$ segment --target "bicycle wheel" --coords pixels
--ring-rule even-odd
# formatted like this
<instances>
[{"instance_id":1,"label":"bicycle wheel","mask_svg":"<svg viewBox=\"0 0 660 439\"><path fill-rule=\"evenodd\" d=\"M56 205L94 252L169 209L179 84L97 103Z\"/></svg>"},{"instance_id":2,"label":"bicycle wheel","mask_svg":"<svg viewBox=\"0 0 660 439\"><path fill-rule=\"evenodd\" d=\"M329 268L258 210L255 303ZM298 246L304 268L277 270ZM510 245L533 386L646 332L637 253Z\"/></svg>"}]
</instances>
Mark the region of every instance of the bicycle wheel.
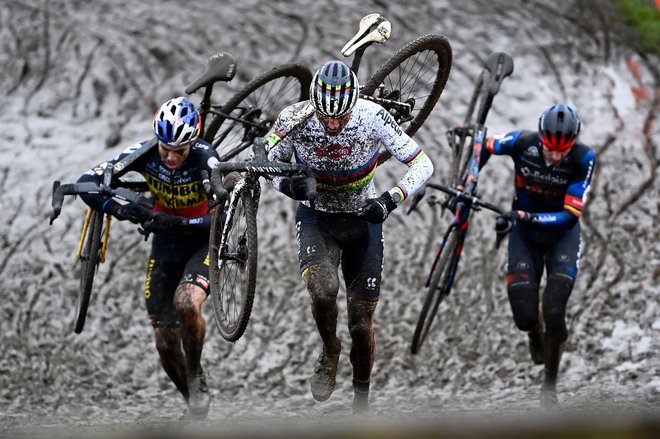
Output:
<instances>
[{"instance_id":1,"label":"bicycle wheel","mask_svg":"<svg viewBox=\"0 0 660 439\"><path fill-rule=\"evenodd\" d=\"M213 212L209 247L210 255L210 272L212 304L214 317L218 328L223 338L231 342L237 341L245 331L251 314L256 285L257 253L256 205L253 192L244 188L236 201L230 221L230 229L223 249L221 243L223 228L223 210L220 206ZM228 210L232 211L232 204Z\"/></svg>"},{"instance_id":2,"label":"bicycle wheel","mask_svg":"<svg viewBox=\"0 0 660 439\"><path fill-rule=\"evenodd\" d=\"M308 67L295 63L288 63L274 68L262 74L250 82L242 89L232 96L220 110L223 115L215 115L206 128L204 139L213 145L219 153L221 161L227 161L233 159L244 161L247 157L254 139L258 136L263 136L268 133L281 110L288 106L300 101L308 99L312 75Z\"/></svg>"},{"instance_id":3,"label":"bicycle wheel","mask_svg":"<svg viewBox=\"0 0 660 439\"><path fill-rule=\"evenodd\" d=\"M412 41L400 49L381 66L371 77L362 89L362 93L371 96L387 99L392 99L412 105L412 111L408 114L398 114L397 121L410 137L416 133L428 117L438 100L446 84L452 63L452 52L451 47L447 39L440 35L426 35Z\"/></svg>"},{"instance_id":4,"label":"bicycle wheel","mask_svg":"<svg viewBox=\"0 0 660 439\"><path fill-rule=\"evenodd\" d=\"M451 290L452 276L459 257L458 248L460 244L461 236L462 231L455 227L450 233L445 242L438 260L432 274L431 279L425 300L412 338L411 351L413 355L418 353L422 345L428 334L440 304L447 296Z\"/></svg>"},{"instance_id":5,"label":"bicycle wheel","mask_svg":"<svg viewBox=\"0 0 660 439\"><path fill-rule=\"evenodd\" d=\"M103 212L96 210L91 210L91 213L84 238L84 246L81 253L80 262L80 285L75 305L74 326L74 332L79 334L82 330L85 322L91 294L94 277L100 260L101 242L103 227Z\"/></svg>"}]
</instances>

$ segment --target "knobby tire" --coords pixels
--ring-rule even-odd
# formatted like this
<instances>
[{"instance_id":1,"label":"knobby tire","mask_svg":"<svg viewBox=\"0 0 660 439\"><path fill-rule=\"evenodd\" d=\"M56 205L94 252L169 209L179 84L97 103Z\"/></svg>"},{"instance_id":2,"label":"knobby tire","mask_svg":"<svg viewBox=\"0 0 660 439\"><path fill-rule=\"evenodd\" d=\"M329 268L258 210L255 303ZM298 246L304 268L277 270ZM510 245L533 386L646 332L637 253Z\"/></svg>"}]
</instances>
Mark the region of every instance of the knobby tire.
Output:
<instances>
[{"instance_id":1,"label":"knobby tire","mask_svg":"<svg viewBox=\"0 0 660 439\"><path fill-rule=\"evenodd\" d=\"M246 119L261 126L257 128L228 118L219 114L214 115L205 129L204 137L218 152L221 161L227 161L231 160L244 161L248 156L254 139L259 136L264 136L271 128L281 110L290 105L308 99L312 75L308 67L297 63L288 63L276 67L261 74L232 96L220 109L221 113L241 119Z\"/></svg>"},{"instance_id":2,"label":"knobby tire","mask_svg":"<svg viewBox=\"0 0 660 439\"><path fill-rule=\"evenodd\" d=\"M100 259L101 244L103 227L103 212L93 209L85 238L83 250L80 261L80 285L76 300L74 320L74 332L78 334L82 332L86 318L90 300L94 277L97 270Z\"/></svg>"},{"instance_id":3,"label":"knobby tire","mask_svg":"<svg viewBox=\"0 0 660 439\"><path fill-rule=\"evenodd\" d=\"M222 218L224 210L219 205L213 213L209 248L210 256L210 265L211 295L214 318L222 337L227 341L235 342L242 336L248 324L253 304L256 286L257 262L257 243L256 204L251 191L244 188L238 202L231 231L229 232L227 252L234 258L220 259L219 248L223 224Z\"/></svg>"},{"instance_id":4,"label":"knobby tire","mask_svg":"<svg viewBox=\"0 0 660 439\"><path fill-rule=\"evenodd\" d=\"M408 101L415 104L411 115L413 119L408 122L397 120L408 135L413 136L427 119L437 102L446 84L452 64L452 52L450 44L446 38L440 35L426 35L412 41L393 54L371 77L361 90L363 94L380 97L379 89L382 83L385 99L394 90L400 92L399 96L393 97L402 103ZM379 160L381 164L390 157L389 153L385 151Z\"/></svg>"},{"instance_id":5,"label":"knobby tire","mask_svg":"<svg viewBox=\"0 0 660 439\"><path fill-rule=\"evenodd\" d=\"M457 226L450 233L446 241L432 274L427 293L413 336L411 347L411 354L417 354L420 350L422 345L426 338L433 323L439 306L449 293L451 288L450 281L452 270L456 263L458 257L457 248L460 242L460 234L462 233Z\"/></svg>"}]
</instances>

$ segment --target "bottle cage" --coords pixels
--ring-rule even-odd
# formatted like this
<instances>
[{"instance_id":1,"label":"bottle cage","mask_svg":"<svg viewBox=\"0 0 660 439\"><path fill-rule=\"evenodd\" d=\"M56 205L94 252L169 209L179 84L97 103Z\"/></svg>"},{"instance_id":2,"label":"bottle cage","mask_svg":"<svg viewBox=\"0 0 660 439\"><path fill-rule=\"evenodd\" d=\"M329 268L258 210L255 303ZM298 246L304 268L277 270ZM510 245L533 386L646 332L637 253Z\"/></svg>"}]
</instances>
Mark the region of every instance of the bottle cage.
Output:
<instances>
[{"instance_id":1,"label":"bottle cage","mask_svg":"<svg viewBox=\"0 0 660 439\"><path fill-rule=\"evenodd\" d=\"M361 18L359 25L359 29L356 35L343 47L341 52L343 56L347 57L352 55L359 47L376 42L381 44L385 42L389 39L391 31L391 24L389 21L379 14L371 14Z\"/></svg>"}]
</instances>

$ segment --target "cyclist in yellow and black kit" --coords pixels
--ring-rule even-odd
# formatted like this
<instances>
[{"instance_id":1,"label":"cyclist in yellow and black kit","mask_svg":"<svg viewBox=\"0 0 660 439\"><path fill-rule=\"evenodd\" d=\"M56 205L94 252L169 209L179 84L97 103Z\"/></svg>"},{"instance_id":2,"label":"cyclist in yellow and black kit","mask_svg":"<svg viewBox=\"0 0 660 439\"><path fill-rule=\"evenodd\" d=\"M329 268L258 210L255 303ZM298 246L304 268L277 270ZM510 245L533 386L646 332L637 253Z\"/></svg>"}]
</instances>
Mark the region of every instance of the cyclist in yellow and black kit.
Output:
<instances>
[{"instance_id":1,"label":"cyclist in yellow and black kit","mask_svg":"<svg viewBox=\"0 0 660 439\"><path fill-rule=\"evenodd\" d=\"M183 96L165 102L156 113L153 120L155 137L132 146L110 161L102 163L80 177L79 182L99 182L106 166L114 166L113 180L131 171L142 173L154 200L153 211L135 204L122 205L111 199L98 195L86 195L81 198L90 206L111 214L117 219L140 223L145 230L153 233L151 254L148 262L145 295L148 314L154 330L156 347L164 370L185 399L191 416L203 420L207 415L211 400L201 362L206 327L201 308L209 293L209 280L208 243L211 219L207 212L208 202L202 183L202 171L210 172L219 161L217 153L210 145L198 138L201 126L201 116L190 101Z\"/></svg>"}]
</instances>

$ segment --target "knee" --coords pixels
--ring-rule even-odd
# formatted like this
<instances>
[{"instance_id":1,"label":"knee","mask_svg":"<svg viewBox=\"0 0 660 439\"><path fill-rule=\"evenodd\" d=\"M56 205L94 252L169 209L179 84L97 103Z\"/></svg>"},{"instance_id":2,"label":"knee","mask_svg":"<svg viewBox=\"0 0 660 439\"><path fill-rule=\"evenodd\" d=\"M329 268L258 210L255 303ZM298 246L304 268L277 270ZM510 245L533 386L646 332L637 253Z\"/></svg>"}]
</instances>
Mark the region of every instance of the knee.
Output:
<instances>
[{"instance_id":1,"label":"knee","mask_svg":"<svg viewBox=\"0 0 660 439\"><path fill-rule=\"evenodd\" d=\"M530 282L520 282L508 286L508 296L513 315L514 322L520 331L529 331L534 328L538 321L538 286Z\"/></svg>"},{"instance_id":2,"label":"knee","mask_svg":"<svg viewBox=\"0 0 660 439\"><path fill-rule=\"evenodd\" d=\"M304 280L310 295L314 304L321 306L324 306L335 303L339 288L338 277L332 270L324 269L322 266L318 265L308 269L304 276Z\"/></svg>"},{"instance_id":3,"label":"knee","mask_svg":"<svg viewBox=\"0 0 660 439\"><path fill-rule=\"evenodd\" d=\"M176 312L185 317L197 315L201 309L201 301L200 297L205 294L201 289L189 284L185 284L177 291L174 306Z\"/></svg>"},{"instance_id":4,"label":"knee","mask_svg":"<svg viewBox=\"0 0 660 439\"><path fill-rule=\"evenodd\" d=\"M357 338L361 339L366 337L370 337L373 329L372 321L367 319L361 319L354 322L351 322L349 326L349 333L352 338Z\"/></svg>"}]
</instances>

